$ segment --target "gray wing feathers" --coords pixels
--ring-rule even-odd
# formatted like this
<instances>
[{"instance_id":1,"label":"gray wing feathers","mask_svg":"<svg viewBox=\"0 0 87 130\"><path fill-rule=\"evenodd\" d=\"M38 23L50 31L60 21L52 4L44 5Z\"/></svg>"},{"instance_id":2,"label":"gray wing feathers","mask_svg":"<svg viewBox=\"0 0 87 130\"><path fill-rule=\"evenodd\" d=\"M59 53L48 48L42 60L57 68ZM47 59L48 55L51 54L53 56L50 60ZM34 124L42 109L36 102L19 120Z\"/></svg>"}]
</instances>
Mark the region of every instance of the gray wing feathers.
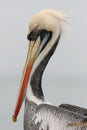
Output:
<instances>
[{"instance_id":1,"label":"gray wing feathers","mask_svg":"<svg viewBox=\"0 0 87 130\"><path fill-rule=\"evenodd\" d=\"M62 104L58 106L67 110L71 111L84 116L87 117L87 109L77 106L68 104Z\"/></svg>"},{"instance_id":2,"label":"gray wing feathers","mask_svg":"<svg viewBox=\"0 0 87 130\"><path fill-rule=\"evenodd\" d=\"M41 104L43 105L39 105L37 108L36 114L34 115L33 119L35 123L36 126L38 122L40 124L39 126L39 130L78 130L76 129L81 130L87 130L87 128L85 127L76 126L70 127L67 126L68 123L77 122L82 122L84 120L84 116L79 115L74 113L74 112L69 111L59 107L56 107L51 105L45 104Z\"/></svg>"}]
</instances>

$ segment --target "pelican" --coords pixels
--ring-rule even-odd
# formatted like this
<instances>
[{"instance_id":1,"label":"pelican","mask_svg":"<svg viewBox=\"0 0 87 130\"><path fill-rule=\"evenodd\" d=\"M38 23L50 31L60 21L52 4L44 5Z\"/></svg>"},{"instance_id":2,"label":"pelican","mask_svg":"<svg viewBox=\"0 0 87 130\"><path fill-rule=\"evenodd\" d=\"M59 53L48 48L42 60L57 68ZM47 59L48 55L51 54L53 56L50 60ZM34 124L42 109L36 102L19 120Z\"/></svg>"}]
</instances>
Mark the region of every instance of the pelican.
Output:
<instances>
[{"instance_id":1,"label":"pelican","mask_svg":"<svg viewBox=\"0 0 87 130\"><path fill-rule=\"evenodd\" d=\"M29 41L29 46L26 61L23 72L19 91L17 101L12 119L15 123L16 122L18 114L25 98L24 120L24 130L78 130L87 130L87 110L83 108L80 108L80 107L67 104L62 104L59 106L54 106L54 105L47 102L43 93L42 86L42 76L47 64L49 60L53 54L63 34L66 30L68 25L68 22L67 17L63 14L57 11L49 9L45 9L35 14L30 21L29 26L29 31L27 37Z\"/></svg>"}]
</instances>

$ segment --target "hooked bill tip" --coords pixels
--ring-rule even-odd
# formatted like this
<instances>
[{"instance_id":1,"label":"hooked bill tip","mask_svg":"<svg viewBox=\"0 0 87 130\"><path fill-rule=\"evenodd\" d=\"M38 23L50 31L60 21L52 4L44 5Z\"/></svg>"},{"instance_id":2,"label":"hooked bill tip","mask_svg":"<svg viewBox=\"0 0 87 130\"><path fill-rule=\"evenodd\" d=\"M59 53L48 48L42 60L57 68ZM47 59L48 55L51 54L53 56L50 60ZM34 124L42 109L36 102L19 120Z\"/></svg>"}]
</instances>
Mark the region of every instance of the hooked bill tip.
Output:
<instances>
[{"instance_id":1,"label":"hooked bill tip","mask_svg":"<svg viewBox=\"0 0 87 130\"><path fill-rule=\"evenodd\" d=\"M15 122L18 120L16 118L13 114L12 119L12 121Z\"/></svg>"}]
</instances>

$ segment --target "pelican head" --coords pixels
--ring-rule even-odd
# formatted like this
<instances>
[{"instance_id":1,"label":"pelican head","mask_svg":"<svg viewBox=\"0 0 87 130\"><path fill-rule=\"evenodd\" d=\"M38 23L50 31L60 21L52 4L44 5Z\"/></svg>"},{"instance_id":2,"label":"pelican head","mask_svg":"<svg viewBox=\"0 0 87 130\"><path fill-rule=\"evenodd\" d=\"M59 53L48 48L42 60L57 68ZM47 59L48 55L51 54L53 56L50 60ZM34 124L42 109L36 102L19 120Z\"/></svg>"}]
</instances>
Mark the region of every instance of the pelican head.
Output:
<instances>
[{"instance_id":1,"label":"pelican head","mask_svg":"<svg viewBox=\"0 0 87 130\"><path fill-rule=\"evenodd\" d=\"M25 65L23 72L21 83L18 96L16 105L15 110L13 116L13 121L16 121L17 116L21 107L23 101L26 94L27 85L30 80L31 82L31 78L34 73L34 72L38 67L40 65L41 61L45 61L42 63L46 65L43 66L43 64L40 69L39 67L39 72L38 76L40 77L42 74L45 67L54 51L56 47L58 42L59 42L60 37L64 31L66 24L67 26L67 21L65 16L61 13L58 12L54 10L48 9L44 10L43 10L38 13L34 15L30 21L29 26L29 31L27 35L27 39L29 40L29 47L27 55L27 57Z\"/></svg>"}]
</instances>

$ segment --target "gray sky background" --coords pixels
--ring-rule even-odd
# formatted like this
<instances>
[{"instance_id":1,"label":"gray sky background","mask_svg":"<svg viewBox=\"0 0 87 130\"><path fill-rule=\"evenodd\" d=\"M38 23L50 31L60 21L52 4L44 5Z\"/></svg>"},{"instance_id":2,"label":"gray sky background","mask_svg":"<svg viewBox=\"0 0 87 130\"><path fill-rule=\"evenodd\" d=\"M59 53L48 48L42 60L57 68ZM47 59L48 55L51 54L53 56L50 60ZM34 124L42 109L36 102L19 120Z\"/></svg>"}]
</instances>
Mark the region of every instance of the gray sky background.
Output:
<instances>
[{"instance_id":1,"label":"gray sky background","mask_svg":"<svg viewBox=\"0 0 87 130\"><path fill-rule=\"evenodd\" d=\"M81 1L83 0L42 0L30 0L32 1L26 0L14 0L16 1L8 0L9 1L4 0L0 0L0 90L1 88L0 95L0 130L12 130L19 129L23 130L22 124L23 120L23 106L19 116L18 121L15 125L11 122L11 116L13 112L16 100L17 92L19 87L22 70L23 68L26 55L28 44L27 38L28 26L29 21L32 16L32 15L41 10L47 8L51 8L63 12L69 16L71 20L71 29L70 33L63 38L58 46L55 53L49 63L49 64L46 69L43 79L44 92L46 93L46 97L56 104L58 105L61 103L65 102L78 105L85 107L87 107L86 98L87 100L87 79L86 81L87 75L87 0Z\"/></svg>"}]
</instances>

